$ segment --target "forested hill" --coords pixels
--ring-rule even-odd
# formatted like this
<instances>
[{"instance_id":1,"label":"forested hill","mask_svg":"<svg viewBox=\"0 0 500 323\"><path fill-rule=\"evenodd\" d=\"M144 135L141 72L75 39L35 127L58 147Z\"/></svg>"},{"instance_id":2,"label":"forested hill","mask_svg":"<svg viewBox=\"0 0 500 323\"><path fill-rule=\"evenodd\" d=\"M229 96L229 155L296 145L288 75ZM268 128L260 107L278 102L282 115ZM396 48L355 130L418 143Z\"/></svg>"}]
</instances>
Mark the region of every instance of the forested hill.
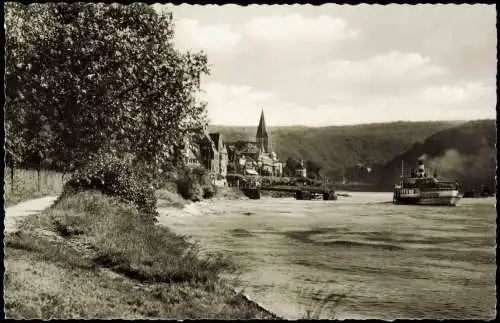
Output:
<instances>
[{"instance_id":1,"label":"forested hill","mask_svg":"<svg viewBox=\"0 0 500 323\"><path fill-rule=\"evenodd\" d=\"M450 121L442 122L403 122L381 123L341 126L315 127L292 126L286 127L268 127L271 149L275 151L282 161L286 161L288 157L300 158L313 161L322 167L322 173L334 177L338 177L344 165L351 166L361 163L370 166L378 163L383 164L412 147L416 142L424 140L433 134L464 122ZM222 133L225 141L254 140L257 127L250 127L222 126L214 125L210 127L210 131Z\"/></svg>"},{"instance_id":2,"label":"forested hill","mask_svg":"<svg viewBox=\"0 0 500 323\"><path fill-rule=\"evenodd\" d=\"M435 170L438 177L458 181L466 191L472 188L478 189L482 185L486 185L491 190L495 189L496 153L495 145L496 141L496 120L480 120L468 122L453 128L444 130L431 136L422 143L417 143L409 150L397 156L374 174L378 177L378 182L385 188L389 188L399 181L399 177L401 173L401 160L407 169L415 167L417 159L422 156L424 157L427 171L432 176Z\"/></svg>"}]
</instances>

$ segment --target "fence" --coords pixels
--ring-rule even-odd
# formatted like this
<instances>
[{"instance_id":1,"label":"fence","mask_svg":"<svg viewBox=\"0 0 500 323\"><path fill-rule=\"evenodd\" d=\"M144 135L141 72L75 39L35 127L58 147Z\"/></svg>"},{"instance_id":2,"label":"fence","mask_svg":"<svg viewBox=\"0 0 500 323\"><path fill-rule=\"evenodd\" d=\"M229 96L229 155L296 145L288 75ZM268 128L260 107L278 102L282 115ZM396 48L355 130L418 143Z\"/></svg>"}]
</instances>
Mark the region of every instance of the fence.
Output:
<instances>
[{"instance_id":1,"label":"fence","mask_svg":"<svg viewBox=\"0 0 500 323\"><path fill-rule=\"evenodd\" d=\"M53 171L41 170L41 171L7 167L4 173L4 183L5 201L10 204L24 200L41 196L48 194L59 194L62 190L64 183L69 179L70 175L69 173L66 174Z\"/></svg>"}]
</instances>

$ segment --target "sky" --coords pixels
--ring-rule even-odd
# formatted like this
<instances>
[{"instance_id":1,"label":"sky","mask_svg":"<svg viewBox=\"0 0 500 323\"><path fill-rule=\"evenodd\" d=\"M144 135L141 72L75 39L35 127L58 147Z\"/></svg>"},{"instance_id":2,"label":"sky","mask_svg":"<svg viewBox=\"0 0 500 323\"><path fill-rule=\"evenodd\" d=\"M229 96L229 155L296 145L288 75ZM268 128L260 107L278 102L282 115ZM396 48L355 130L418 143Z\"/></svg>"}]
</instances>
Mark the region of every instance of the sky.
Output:
<instances>
[{"instance_id":1,"label":"sky","mask_svg":"<svg viewBox=\"0 0 500 323\"><path fill-rule=\"evenodd\" d=\"M319 6L303 5L258 5L246 6L230 5L216 6L155 4L157 11L172 11L175 23L175 45L179 50L203 51L207 53L211 74L202 78L202 98L206 101L210 123L220 125L256 125L263 109L267 126L303 125L318 126L356 124L393 121L466 120L496 118L496 11L494 5L345 5L327 4Z\"/></svg>"}]
</instances>

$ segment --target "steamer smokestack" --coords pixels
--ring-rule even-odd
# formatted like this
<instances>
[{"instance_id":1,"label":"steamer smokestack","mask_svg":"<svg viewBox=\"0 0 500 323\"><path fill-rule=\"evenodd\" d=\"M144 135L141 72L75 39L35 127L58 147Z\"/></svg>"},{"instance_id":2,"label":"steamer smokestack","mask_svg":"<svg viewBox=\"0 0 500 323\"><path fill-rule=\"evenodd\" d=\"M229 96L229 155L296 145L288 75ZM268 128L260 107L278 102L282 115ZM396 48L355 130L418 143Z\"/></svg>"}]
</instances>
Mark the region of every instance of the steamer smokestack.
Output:
<instances>
[{"instance_id":1,"label":"steamer smokestack","mask_svg":"<svg viewBox=\"0 0 500 323\"><path fill-rule=\"evenodd\" d=\"M425 173L424 158L422 157L420 157L417 162L417 177L425 177Z\"/></svg>"}]
</instances>

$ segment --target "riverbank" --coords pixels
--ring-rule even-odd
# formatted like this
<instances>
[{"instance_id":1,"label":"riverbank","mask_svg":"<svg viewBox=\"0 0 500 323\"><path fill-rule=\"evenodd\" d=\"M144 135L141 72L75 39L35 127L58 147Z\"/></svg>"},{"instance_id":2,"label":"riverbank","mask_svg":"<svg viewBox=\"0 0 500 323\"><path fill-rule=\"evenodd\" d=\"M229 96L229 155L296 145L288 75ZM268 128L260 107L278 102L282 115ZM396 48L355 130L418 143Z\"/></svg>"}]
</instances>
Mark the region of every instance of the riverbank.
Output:
<instances>
[{"instance_id":1,"label":"riverbank","mask_svg":"<svg viewBox=\"0 0 500 323\"><path fill-rule=\"evenodd\" d=\"M38 215L30 216L18 226L20 230L5 236L5 311L8 318L42 319L59 318L110 318L133 319L143 318L182 319L272 319L277 317L242 295L233 291L222 277L225 273L235 270L233 263L221 254L200 255L196 245L191 244L182 236L175 234L165 227L144 223L133 208L114 199L95 192L85 192L59 200L55 205Z\"/></svg>"}]
</instances>

